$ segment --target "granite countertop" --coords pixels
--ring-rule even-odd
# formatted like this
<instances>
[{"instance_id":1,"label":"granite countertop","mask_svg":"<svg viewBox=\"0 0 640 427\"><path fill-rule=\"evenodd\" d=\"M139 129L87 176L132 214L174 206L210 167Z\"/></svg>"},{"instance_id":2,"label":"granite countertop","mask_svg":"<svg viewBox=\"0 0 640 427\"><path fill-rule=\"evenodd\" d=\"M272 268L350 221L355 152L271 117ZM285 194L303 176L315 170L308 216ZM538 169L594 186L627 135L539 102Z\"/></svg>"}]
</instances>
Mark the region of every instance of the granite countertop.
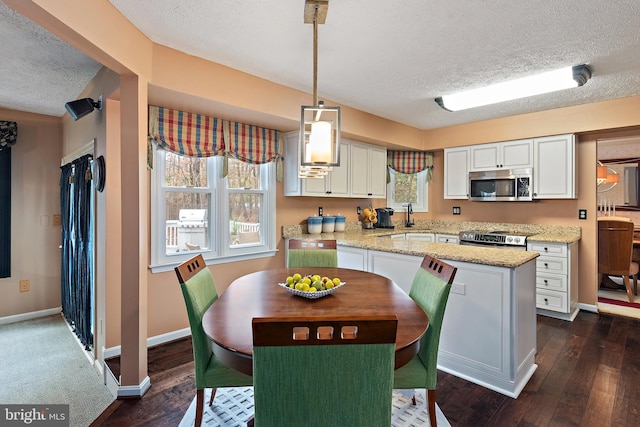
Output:
<instances>
[{"instance_id":1,"label":"granite countertop","mask_svg":"<svg viewBox=\"0 0 640 427\"><path fill-rule=\"evenodd\" d=\"M579 241L581 237L581 228L569 226L552 226L465 222L427 221L416 221L416 226L409 228L403 227L402 221L397 221L395 229L363 229L359 221L347 223L344 232L313 234L306 233L306 225L283 226L283 238L335 239L338 245L343 246L420 256L428 254L440 259L467 262L511 268L517 267L539 256L537 252L469 246L389 238L384 236L408 233L432 233L457 235L462 230L504 230L530 234L528 241L571 243Z\"/></svg>"}]
</instances>

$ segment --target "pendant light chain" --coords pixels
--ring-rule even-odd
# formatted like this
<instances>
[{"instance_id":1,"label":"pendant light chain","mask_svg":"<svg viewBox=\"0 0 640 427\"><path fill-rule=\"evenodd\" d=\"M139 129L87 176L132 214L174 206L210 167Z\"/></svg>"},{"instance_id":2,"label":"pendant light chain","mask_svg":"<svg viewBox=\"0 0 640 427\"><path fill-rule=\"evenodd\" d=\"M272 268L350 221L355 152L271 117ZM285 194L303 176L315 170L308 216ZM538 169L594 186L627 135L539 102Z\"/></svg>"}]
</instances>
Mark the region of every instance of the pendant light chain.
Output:
<instances>
[{"instance_id":1,"label":"pendant light chain","mask_svg":"<svg viewBox=\"0 0 640 427\"><path fill-rule=\"evenodd\" d=\"M318 103L317 76L317 68L318 56L317 52L318 42L318 5L316 5L314 10L313 27L313 105L317 107Z\"/></svg>"}]
</instances>

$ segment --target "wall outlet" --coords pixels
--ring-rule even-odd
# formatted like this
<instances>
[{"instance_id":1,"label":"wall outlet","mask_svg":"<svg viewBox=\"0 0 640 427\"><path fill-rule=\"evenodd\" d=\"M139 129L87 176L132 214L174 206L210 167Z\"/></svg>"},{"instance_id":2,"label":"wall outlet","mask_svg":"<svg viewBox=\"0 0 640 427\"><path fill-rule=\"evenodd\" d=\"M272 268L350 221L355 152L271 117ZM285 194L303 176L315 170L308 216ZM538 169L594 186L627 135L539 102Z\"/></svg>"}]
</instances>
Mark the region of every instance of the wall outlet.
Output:
<instances>
[{"instance_id":1,"label":"wall outlet","mask_svg":"<svg viewBox=\"0 0 640 427\"><path fill-rule=\"evenodd\" d=\"M61 226L61 215L59 214L54 214L52 217L52 225L55 226Z\"/></svg>"},{"instance_id":2,"label":"wall outlet","mask_svg":"<svg viewBox=\"0 0 640 427\"><path fill-rule=\"evenodd\" d=\"M453 216L454 215L460 215L461 213L461 208L456 206L455 205L452 209Z\"/></svg>"},{"instance_id":3,"label":"wall outlet","mask_svg":"<svg viewBox=\"0 0 640 427\"><path fill-rule=\"evenodd\" d=\"M30 281L28 280L20 280L19 285L19 291L22 292L28 292L30 289Z\"/></svg>"},{"instance_id":4,"label":"wall outlet","mask_svg":"<svg viewBox=\"0 0 640 427\"><path fill-rule=\"evenodd\" d=\"M356 209L357 215L361 215L362 214L362 210L360 206L359 205Z\"/></svg>"},{"instance_id":5,"label":"wall outlet","mask_svg":"<svg viewBox=\"0 0 640 427\"><path fill-rule=\"evenodd\" d=\"M318 209L318 214L319 216L323 216L323 209L324 208L320 207Z\"/></svg>"},{"instance_id":6,"label":"wall outlet","mask_svg":"<svg viewBox=\"0 0 640 427\"><path fill-rule=\"evenodd\" d=\"M580 220L586 220L587 218L587 210L585 209L579 209L579 213L578 218Z\"/></svg>"},{"instance_id":7,"label":"wall outlet","mask_svg":"<svg viewBox=\"0 0 640 427\"><path fill-rule=\"evenodd\" d=\"M465 295L466 293L466 285L461 283L453 283L451 287L451 288L450 292L456 294Z\"/></svg>"}]
</instances>

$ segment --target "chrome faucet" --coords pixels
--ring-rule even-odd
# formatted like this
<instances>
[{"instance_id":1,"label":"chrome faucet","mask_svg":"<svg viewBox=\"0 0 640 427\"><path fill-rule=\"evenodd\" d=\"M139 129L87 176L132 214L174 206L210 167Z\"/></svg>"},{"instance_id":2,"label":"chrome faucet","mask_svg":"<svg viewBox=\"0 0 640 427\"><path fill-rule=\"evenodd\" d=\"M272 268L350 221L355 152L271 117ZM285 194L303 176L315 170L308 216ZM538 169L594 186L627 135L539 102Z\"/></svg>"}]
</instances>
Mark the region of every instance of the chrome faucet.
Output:
<instances>
[{"instance_id":1,"label":"chrome faucet","mask_svg":"<svg viewBox=\"0 0 640 427\"><path fill-rule=\"evenodd\" d=\"M407 206L407 214L405 226L407 227L411 227L415 225L413 221L411 219L411 214L413 214L412 204L410 201Z\"/></svg>"}]
</instances>

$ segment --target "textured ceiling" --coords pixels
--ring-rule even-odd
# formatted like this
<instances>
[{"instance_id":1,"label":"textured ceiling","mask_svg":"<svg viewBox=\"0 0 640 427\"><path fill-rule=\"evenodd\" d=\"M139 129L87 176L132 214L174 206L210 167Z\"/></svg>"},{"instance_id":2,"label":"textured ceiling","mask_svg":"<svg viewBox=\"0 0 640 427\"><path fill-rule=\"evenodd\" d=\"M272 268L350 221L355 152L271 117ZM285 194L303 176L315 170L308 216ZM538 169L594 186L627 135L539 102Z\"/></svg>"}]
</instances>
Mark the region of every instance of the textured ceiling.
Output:
<instances>
[{"instance_id":1,"label":"textured ceiling","mask_svg":"<svg viewBox=\"0 0 640 427\"><path fill-rule=\"evenodd\" d=\"M0 108L18 110L54 116L62 116L65 112L64 104L78 96L102 66L16 12L0 1L0 66Z\"/></svg>"},{"instance_id":2,"label":"textured ceiling","mask_svg":"<svg viewBox=\"0 0 640 427\"><path fill-rule=\"evenodd\" d=\"M482 1L350 0L330 0L326 24L319 26L319 48L318 85L319 97L423 129L433 128L640 94L640 3L636 0L540 0L534 1L486 0ZM303 22L304 0L227 0L221 1L183 0L108 0L153 41L309 93L312 89L312 26ZM73 64L73 60L58 58L77 57L77 53L43 31L34 31L28 56L21 35L4 33L24 31L25 22L1 7L3 19L0 25L0 54L13 60L0 64L3 90L0 96L0 107L24 109L47 95L47 100L59 96L70 99L80 92L64 92L65 87L54 79L63 75L65 81L83 80L96 73L95 65ZM435 97L517 77L586 62L592 67L594 77L583 87L454 113L443 110L433 101ZM20 87L19 76L29 76L28 80L36 89L22 96L25 108L16 108L3 86ZM51 107L54 115L62 115L61 102ZM11 72L17 73L16 82L5 82ZM8 57L6 44L18 45ZM63 52L54 55L55 48Z\"/></svg>"}]
</instances>

